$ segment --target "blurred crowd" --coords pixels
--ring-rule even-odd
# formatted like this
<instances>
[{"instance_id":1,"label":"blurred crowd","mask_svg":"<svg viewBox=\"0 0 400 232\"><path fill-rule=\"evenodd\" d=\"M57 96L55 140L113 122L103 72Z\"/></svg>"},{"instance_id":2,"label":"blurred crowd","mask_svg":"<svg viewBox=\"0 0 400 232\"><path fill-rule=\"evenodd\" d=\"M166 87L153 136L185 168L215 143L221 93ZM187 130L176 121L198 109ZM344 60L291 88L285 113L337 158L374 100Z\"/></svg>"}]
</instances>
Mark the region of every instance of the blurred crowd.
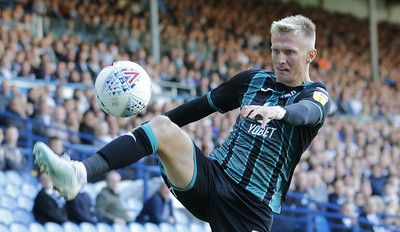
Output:
<instances>
[{"instance_id":1,"label":"blurred crowd","mask_svg":"<svg viewBox=\"0 0 400 232\"><path fill-rule=\"evenodd\" d=\"M2 21L15 24L0 24L0 77L2 77L0 93L0 109L37 120L51 129L41 126L33 129L36 134L48 138L56 136L71 144L88 144L100 146L121 134L132 129L156 115L173 108L187 99L189 93L183 90L177 93L185 98L168 99L156 96L165 90L159 83L166 81L183 85L195 90L197 96L203 95L240 71L250 68L272 69L269 51L269 26L271 22L288 15L300 13L311 18L317 25L317 45L318 55L312 66L310 76L315 81L323 81L326 85L334 103L331 114L318 136L303 156L294 176L290 190L323 202L329 202L340 206L337 210L351 218L363 214L387 224L400 227L400 220L382 215L400 215L400 170L400 101L394 100L400 98L400 58L396 53L400 48L400 24L379 23L379 58L380 74L377 80L373 80L370 62L368 20L356 18L350 15L328 13L313 7L304 8L294 3L284 3L276 1L210 0L200 1L160 0L161 62L156 62L150 52L150 26L149 1L96 0L46 0L22 1L15 1L13 8L2 9ZM142 65L148 72L154 83L154 95L146 111L134 118L119 119L106 115L97 104L92 87L98 72L106 65L117 60L132 60ZM236 110L223 115L217 113L184 127L206 155L227 136L238 114ZM0 168L13 168L15 161L24 158L16 158L3 150L16 145L14 136L25 129L25 124L1 119L5 134L5 140L0 147ZM45 80L57 83L83 83L87 88L74 90L71 97L66 98L63 84L53 90L47 86L31 88L25 92L10 83L15 76L29 80ZM43 36L31 27L38 19L43 16ZM65 129L90 135L97 139L83 139ZM87 38L78 29L83 26L91 36ZM104 31L111 32L110 39L97 39L109 36ZM66 27L61 32L57 31L62 24ZM0 129L0 142L4 138Z\"/></svg>"}]
</instances>

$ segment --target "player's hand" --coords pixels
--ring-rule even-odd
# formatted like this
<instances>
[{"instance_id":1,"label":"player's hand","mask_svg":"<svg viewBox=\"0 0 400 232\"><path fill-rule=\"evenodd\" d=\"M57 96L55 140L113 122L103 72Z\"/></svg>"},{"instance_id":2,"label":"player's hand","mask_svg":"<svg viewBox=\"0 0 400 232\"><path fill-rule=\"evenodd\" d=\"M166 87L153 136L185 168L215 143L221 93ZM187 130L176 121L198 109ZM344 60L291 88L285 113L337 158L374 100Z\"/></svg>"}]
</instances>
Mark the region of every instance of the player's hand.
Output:
<instances>
[{"instance_id":1,"label":"player's hand","mask_svg":"<svg viewBox=\"0 0 400 232\"><path fill-rule=\"evenodd\" d=\"M248 105L250 106L245 106L241 108L241 112L240 114L242 118L248 118L254 120L262 120L261 127L261 128L265 128L265 125L271 120L275 120L273 119L279 120L283 118L286 113L286 110L280 106L266 106L252 105Z\"/></svg>"}]
</instances>

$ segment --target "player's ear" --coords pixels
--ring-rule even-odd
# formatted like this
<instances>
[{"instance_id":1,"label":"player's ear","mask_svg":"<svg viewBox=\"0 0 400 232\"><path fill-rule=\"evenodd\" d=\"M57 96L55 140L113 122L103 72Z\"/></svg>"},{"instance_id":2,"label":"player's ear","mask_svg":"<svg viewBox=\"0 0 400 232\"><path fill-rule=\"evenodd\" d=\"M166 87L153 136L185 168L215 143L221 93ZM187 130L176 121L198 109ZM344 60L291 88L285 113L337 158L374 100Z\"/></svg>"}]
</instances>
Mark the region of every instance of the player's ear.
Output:
<instances>
[{"instance_id":1,"label":"player's ear","mask_svg":"<svg viewBox=\"0 0 400 232\"><path fill-rule=\"evenodd\" d=\"M312 50L308 51L306 61L307 63L311 63L315 58L317 55L317 50L315 49L310 49Z\"/></svg>"}]
</instances>

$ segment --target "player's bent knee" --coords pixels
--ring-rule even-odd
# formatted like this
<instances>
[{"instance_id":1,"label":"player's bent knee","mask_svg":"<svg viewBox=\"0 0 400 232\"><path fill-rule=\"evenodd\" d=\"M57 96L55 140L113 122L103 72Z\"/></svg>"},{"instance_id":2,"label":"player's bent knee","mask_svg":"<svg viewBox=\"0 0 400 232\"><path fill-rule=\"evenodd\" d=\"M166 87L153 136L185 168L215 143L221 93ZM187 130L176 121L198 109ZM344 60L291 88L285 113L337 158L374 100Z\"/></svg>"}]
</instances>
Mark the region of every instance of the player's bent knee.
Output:
<instances>
[{"instance_id":1,"label":"player's bent knee","mask_svg":"<svg viewBox=\"0 0 400 232\"><path fill-rule=\"evenodd\" d=\"M161 115L153 118L149 123L153 131L157 138L159 143L161 143L166 140L170 140L171 137L176 135L176 133L181 133L180 128L175 124L167 117L163 115Z\"/></svg>"},{"instance_id":2,"label":"player's bent knee","mask_svg":"<svg viewBox=\"0 0 400 232\"><path fill-rule=\"evenodd\" d=\"M169 153L170 150L176 150L177 145L184 150L188 147L190 148L191 146L190 138L175 124L167 117L162 115L161 116L157 116L152 119L149 124L153 131L157 139L158 143L159 152L170 154Z\"/></svg>"}]
</instances>

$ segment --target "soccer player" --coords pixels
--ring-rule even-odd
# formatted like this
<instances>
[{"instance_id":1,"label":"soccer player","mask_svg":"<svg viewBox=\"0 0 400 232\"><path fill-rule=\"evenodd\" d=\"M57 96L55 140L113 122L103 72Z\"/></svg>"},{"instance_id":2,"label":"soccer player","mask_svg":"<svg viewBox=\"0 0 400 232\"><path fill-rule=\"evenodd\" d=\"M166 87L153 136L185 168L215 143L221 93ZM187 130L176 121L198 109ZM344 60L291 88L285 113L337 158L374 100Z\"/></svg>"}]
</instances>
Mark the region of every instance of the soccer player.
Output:
<instances>
[{"instance_id":1,"label":"soccer player","mask_svg":"<svg viewBox=\"0 0 400 232\"><path fill-rule=\"evenodd\" d=\"M82 162L61 158L56 155L43 143L36 143L33 151L36 161L51 178L56 188L68 199L72 199L87 180L111 170L125 167L152 153L159 154L161 173L170 190L177 198L194 216L209 223L212 231L270 231L273 219L273 212L280 213L295 168L302 154L307 148L322 126L330 109L331 101L324 84L320 82L313 82L309 75L310 64L317 55L315 47L316 33L315 24L308 18L301 15L287 17L272 23L270 30L271 36L271 53L274 70L270 72L258 69L250 69L241 72L205 95L195 99L149 121L127 135L120 136L102 148L98 152ZM180 127L203 118L216 111L223 113L237 108L241 109L231 133L223 144L206 157L190 138Z\"/></svg>"}]
</instances>

